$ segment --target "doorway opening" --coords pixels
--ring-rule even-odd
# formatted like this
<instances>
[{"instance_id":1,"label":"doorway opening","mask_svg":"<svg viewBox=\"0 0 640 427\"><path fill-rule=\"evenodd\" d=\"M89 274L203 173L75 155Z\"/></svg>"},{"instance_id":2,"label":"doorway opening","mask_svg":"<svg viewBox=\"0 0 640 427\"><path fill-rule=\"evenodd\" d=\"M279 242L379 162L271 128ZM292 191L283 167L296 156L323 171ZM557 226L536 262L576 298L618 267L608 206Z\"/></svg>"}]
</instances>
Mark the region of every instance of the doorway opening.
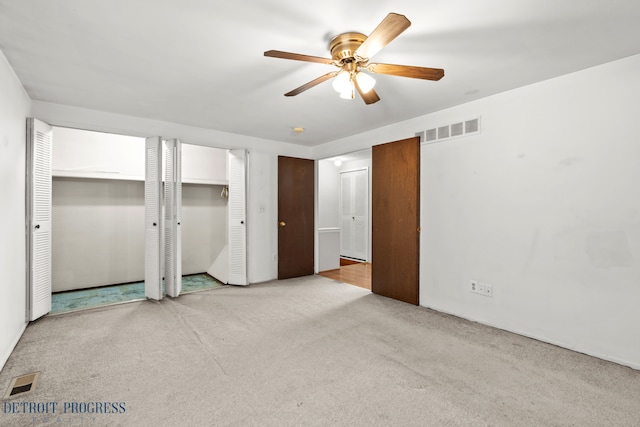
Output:
<instances>
[{"instance_id":1,"label":"doorway opening","mask_svg":"<svg viewBox=\"0 0 640 427\"><path fill-rule=\"evenodd\" d=\"M371 290L371 184L371 173L372 151L369 149L324 159L318 161L318 249L317 270L319 274L328 278Z\"/></svg>"}]
</instances>

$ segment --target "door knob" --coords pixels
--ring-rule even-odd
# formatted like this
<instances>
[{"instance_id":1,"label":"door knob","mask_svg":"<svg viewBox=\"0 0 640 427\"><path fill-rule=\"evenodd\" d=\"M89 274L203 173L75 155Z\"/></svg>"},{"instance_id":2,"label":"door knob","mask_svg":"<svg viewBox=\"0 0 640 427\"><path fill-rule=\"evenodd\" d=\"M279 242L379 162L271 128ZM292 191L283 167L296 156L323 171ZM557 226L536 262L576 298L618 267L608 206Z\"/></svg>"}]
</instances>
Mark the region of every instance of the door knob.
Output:
<instances>
[{"instance_id":1,"label":"door knob","mask_svg":"<svg viewBox=\"0 0 640 427\"><path fill-rule=\"evenodd\" d=\"M284 227L286 225L285 221L280 221L279 224L280 227Z\"/></svg>"}]
</instances>

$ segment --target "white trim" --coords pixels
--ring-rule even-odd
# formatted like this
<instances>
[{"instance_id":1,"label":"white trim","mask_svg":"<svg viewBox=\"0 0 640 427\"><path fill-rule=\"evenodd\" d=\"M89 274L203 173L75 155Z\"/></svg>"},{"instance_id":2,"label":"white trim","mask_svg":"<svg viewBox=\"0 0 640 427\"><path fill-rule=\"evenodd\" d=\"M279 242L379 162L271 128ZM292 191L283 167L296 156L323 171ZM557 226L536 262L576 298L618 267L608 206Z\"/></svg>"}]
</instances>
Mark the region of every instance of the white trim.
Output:
<instances>
[{"instance_id":1,"label":"white trim","mask_svg":"<svg viewBox=\"0 0 640 427\"><path fill-rule=\"evenodd\" d=\"M369 167L367 166L358 168L353 169L349 169L341 170L339 172L340 174L345 173L355 172L358 171L367 170L368 172Z\"/></svg>"},{"instance_id":2,"label":"white trim","mask_svg":"<svg viewBox=\"0 0 640 427\"><path fill-rule=\"evenodd\" d=\"M321 233L329 233L340 232L342 228L338 227L326 227L324 228L318 228L318 232Z\"/></svg>"},{"instance_id":3,"label":"white trim","mask_svg":"<svg viewBox=\"0 0 640 427\"><path fill-rule=\"evenodd\" d=\"M25 331L28 324L26 321L10 346L6 354L0 361L0 372L1 372L14 350L22 336Z\"/></svg>"}]
</instances>

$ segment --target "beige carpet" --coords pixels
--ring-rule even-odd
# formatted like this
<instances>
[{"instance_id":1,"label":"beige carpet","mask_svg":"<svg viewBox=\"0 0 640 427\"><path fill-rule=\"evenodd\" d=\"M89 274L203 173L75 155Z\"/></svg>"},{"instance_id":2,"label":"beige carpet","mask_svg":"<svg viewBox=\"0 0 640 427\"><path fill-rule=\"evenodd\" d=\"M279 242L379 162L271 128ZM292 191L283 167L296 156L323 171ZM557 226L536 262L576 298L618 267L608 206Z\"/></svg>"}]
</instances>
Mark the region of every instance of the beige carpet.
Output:
<instances>
[{"instance_id":1,"label":"beige carpet","mask_svg":"<svg viewBox=\"0 0 640 427\"><path fill-rule=\"evenodd\" d=\"M246 287L227 287L155 302L145 301L44 318L30 325L0 375L0 394L4 394L13 376L42 371L36 390L1 402L0 425L242 426L640 426L640 372L495 329L370 294L366 290L315 276ZM56 413L14 413L23 410L52 408L55 402Z\"/></svg>"}]
</instances>

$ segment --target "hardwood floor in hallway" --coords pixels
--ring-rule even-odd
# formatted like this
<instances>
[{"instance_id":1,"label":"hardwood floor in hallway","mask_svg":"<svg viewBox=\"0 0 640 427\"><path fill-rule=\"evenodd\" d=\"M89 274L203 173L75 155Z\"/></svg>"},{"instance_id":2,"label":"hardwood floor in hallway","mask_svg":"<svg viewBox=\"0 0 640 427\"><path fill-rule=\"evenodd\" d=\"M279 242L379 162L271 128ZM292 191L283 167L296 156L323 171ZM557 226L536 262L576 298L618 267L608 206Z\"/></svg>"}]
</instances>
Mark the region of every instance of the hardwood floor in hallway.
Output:
<instances>
[{"instance_id":1,"label":"hardwood floor in hallway","mask_svg":"<svg viewBox=\"0 0 640 427\"><path fill-rule=\"evenodd\" d=\"M371 263L355 263L348 265L343 265L338 269L321 272L319 274L325 277L367 289L371 289Z\"/></svg>"}]
</instances>

